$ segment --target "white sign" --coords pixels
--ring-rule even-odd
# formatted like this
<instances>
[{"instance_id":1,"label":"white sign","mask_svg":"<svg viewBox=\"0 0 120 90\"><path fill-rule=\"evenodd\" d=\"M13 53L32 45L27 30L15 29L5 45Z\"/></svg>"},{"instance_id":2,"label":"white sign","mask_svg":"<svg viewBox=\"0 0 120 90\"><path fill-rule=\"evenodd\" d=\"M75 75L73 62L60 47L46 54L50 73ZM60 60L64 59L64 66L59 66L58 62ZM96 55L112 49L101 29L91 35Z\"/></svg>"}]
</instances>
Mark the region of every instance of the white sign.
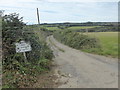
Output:
<instances>
[{"instance_id":1,"label":"white sign","mask_svg":"<svg viewBox=\"0 0 120 90\"><path fill-rule=\"evenodd\" d=\"M31 51L31 47L30 43L23 41L18 42L20 43L15 43L16 47L16 51L17 53L22 52L26 52Z\"/></svg>"}]
</instances>

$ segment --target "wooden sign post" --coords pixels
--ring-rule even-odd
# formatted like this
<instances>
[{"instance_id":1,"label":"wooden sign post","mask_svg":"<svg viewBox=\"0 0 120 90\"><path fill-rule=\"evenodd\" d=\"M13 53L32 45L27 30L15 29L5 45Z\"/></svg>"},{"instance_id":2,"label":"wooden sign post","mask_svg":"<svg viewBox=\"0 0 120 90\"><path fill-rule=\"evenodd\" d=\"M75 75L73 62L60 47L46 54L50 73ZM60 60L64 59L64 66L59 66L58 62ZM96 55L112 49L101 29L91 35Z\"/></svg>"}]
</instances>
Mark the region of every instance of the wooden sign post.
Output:
<instances>
[{"instance_id":1,"label":"wooden sign post","mask_svg":"<svg viewBox=\"0 0 120 90\"><path fill-rule=\"evenodd\" d=\"M26 63L27 61L26 53L24 51L23 53L25 60Z\"/></svg>"},{"instance_id":2,"label":"wooden sign post","mask_svg":"<svg viewBox=\"0 0 120 90\"><path fill-rule=\"evenodd\" d=\"M22 51L25 59L24 60L26 63L27 61L26 53L24 53L32 50L31 47L30 43L29 42L21 41L19 43L15 43L16 47L16 52L18 53L22 53Z\"/></svg>"}]
</instances>

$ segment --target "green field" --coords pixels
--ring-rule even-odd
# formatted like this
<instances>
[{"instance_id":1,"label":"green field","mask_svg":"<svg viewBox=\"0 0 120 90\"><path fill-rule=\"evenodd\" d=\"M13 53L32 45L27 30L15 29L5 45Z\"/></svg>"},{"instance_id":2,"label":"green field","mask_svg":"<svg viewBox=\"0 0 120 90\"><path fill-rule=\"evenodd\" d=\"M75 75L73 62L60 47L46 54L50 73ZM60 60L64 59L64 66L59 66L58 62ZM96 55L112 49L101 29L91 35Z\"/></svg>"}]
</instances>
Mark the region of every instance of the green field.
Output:
<instances>
[{"instance_id":1,"label":"green field","mask_svg":"<svg viewBox=\"0 0 120 90\"><path fill-rule=\"evenodd\" d=\"M73 30L77 30L84 29L88 29L98 27L102 27L100 26L74 26L67 29Z\"/></svg>"},{"instance_id":2,"label":"green field","mask_svg":"<svg viewBox=\"0 0 120 90\"><path fill-rule=\"evenodd\" d=\"M101 27L101 26L72 26L72 27L69 27L65 29L69 29L70 30L90 29L90 28ZM54 30L62 30L62 29L59 28L57 27L44 27L47 28L48 30L51 30L54 31ZM63 30L65 30L63 29Z\"/></svg>"},{"instance_id":3,"label":"green field","mask_svg":"<svg viewBox=\"0 0 120 90\"><path fill-rule=\"evenodd\" d=\"M52 31L57 30L62 30L60 28L56 27L46 27L47 29Z\"/></svg>"},{"instance_id":4,"label":"green field","mask_svg":"<svg viewBox=\"0 0 120 90\"><path fill-rule=\"evenodd\" d=\"M98 38L100 41L101 46L102 50L101 50L97 48L98 49L94 49L84 50L84 51L92 53L90 52L92 52L103 55L108 56L117 57L118 55L118 32L94 32L92 33L88 33L89 36Z\"/></svg>"}]
</instances>

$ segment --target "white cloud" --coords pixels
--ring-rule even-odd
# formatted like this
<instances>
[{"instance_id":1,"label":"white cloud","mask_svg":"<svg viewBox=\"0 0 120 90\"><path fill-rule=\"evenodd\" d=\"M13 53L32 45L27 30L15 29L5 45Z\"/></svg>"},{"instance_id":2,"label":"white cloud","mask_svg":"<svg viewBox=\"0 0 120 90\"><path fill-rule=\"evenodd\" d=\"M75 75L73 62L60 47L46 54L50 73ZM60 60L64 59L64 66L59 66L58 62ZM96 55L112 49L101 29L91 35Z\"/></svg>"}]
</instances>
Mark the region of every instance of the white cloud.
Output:
<instances>
[{"instance_id":1,"label":"white cloud","mask_svg":"<svg viewBox=\"0 0 120 90\"><path fill-rule=\"evenodd\" d=\"M50 2L119 2L119 0L47 0Z\"/></svg>"},{"instance_id":2,"label":"white cloud","mask_svg":"<svg viewBox=\"0 0 120 90\"><path fill-rule=\"evenodd\" d=\"M77 22L94 21L117 21L118 19L117 15L118 17L117 11L118 13L117 6L117 2L116 4L111 2L112 3L94 2L75 2L49 2L46 0L8 0L1 0L0 5L1 6L0 9L5 10L5 13L14 13L12 12L20 13L20 16L23 16L25 22L33 23L37 23L36 10L37 6L39 8L40 14L40 19L42 23L47 22L66 22L68 21L73 22ZM68 1L66 0L65 0L63 1Z\"/></svg>"}]
</instances>

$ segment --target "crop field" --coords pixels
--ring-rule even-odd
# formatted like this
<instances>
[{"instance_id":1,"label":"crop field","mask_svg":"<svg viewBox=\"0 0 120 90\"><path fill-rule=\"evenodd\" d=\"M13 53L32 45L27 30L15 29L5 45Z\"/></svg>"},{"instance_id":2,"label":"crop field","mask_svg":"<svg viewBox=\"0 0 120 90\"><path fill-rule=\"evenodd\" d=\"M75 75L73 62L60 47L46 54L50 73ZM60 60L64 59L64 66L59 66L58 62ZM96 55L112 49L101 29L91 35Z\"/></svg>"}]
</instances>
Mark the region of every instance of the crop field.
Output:
<instances>
[{"instance_id":1,"label":"crop field","mask_svg":"<svg viewBox=\"0 0 120 90\"><path fill-rule=\"evenodd\" d=\"M118 46L120 43L118 43L118 32L95 32L91 33L88 33L89 36L98 38L100 41L101 46L102 50L99 50L99 48L97 48L93 50L94 49L84 50L84 51L88 52L92 52L103 55L108 56L117 57L118 55Z\"/></svg>"}]
</instances>

